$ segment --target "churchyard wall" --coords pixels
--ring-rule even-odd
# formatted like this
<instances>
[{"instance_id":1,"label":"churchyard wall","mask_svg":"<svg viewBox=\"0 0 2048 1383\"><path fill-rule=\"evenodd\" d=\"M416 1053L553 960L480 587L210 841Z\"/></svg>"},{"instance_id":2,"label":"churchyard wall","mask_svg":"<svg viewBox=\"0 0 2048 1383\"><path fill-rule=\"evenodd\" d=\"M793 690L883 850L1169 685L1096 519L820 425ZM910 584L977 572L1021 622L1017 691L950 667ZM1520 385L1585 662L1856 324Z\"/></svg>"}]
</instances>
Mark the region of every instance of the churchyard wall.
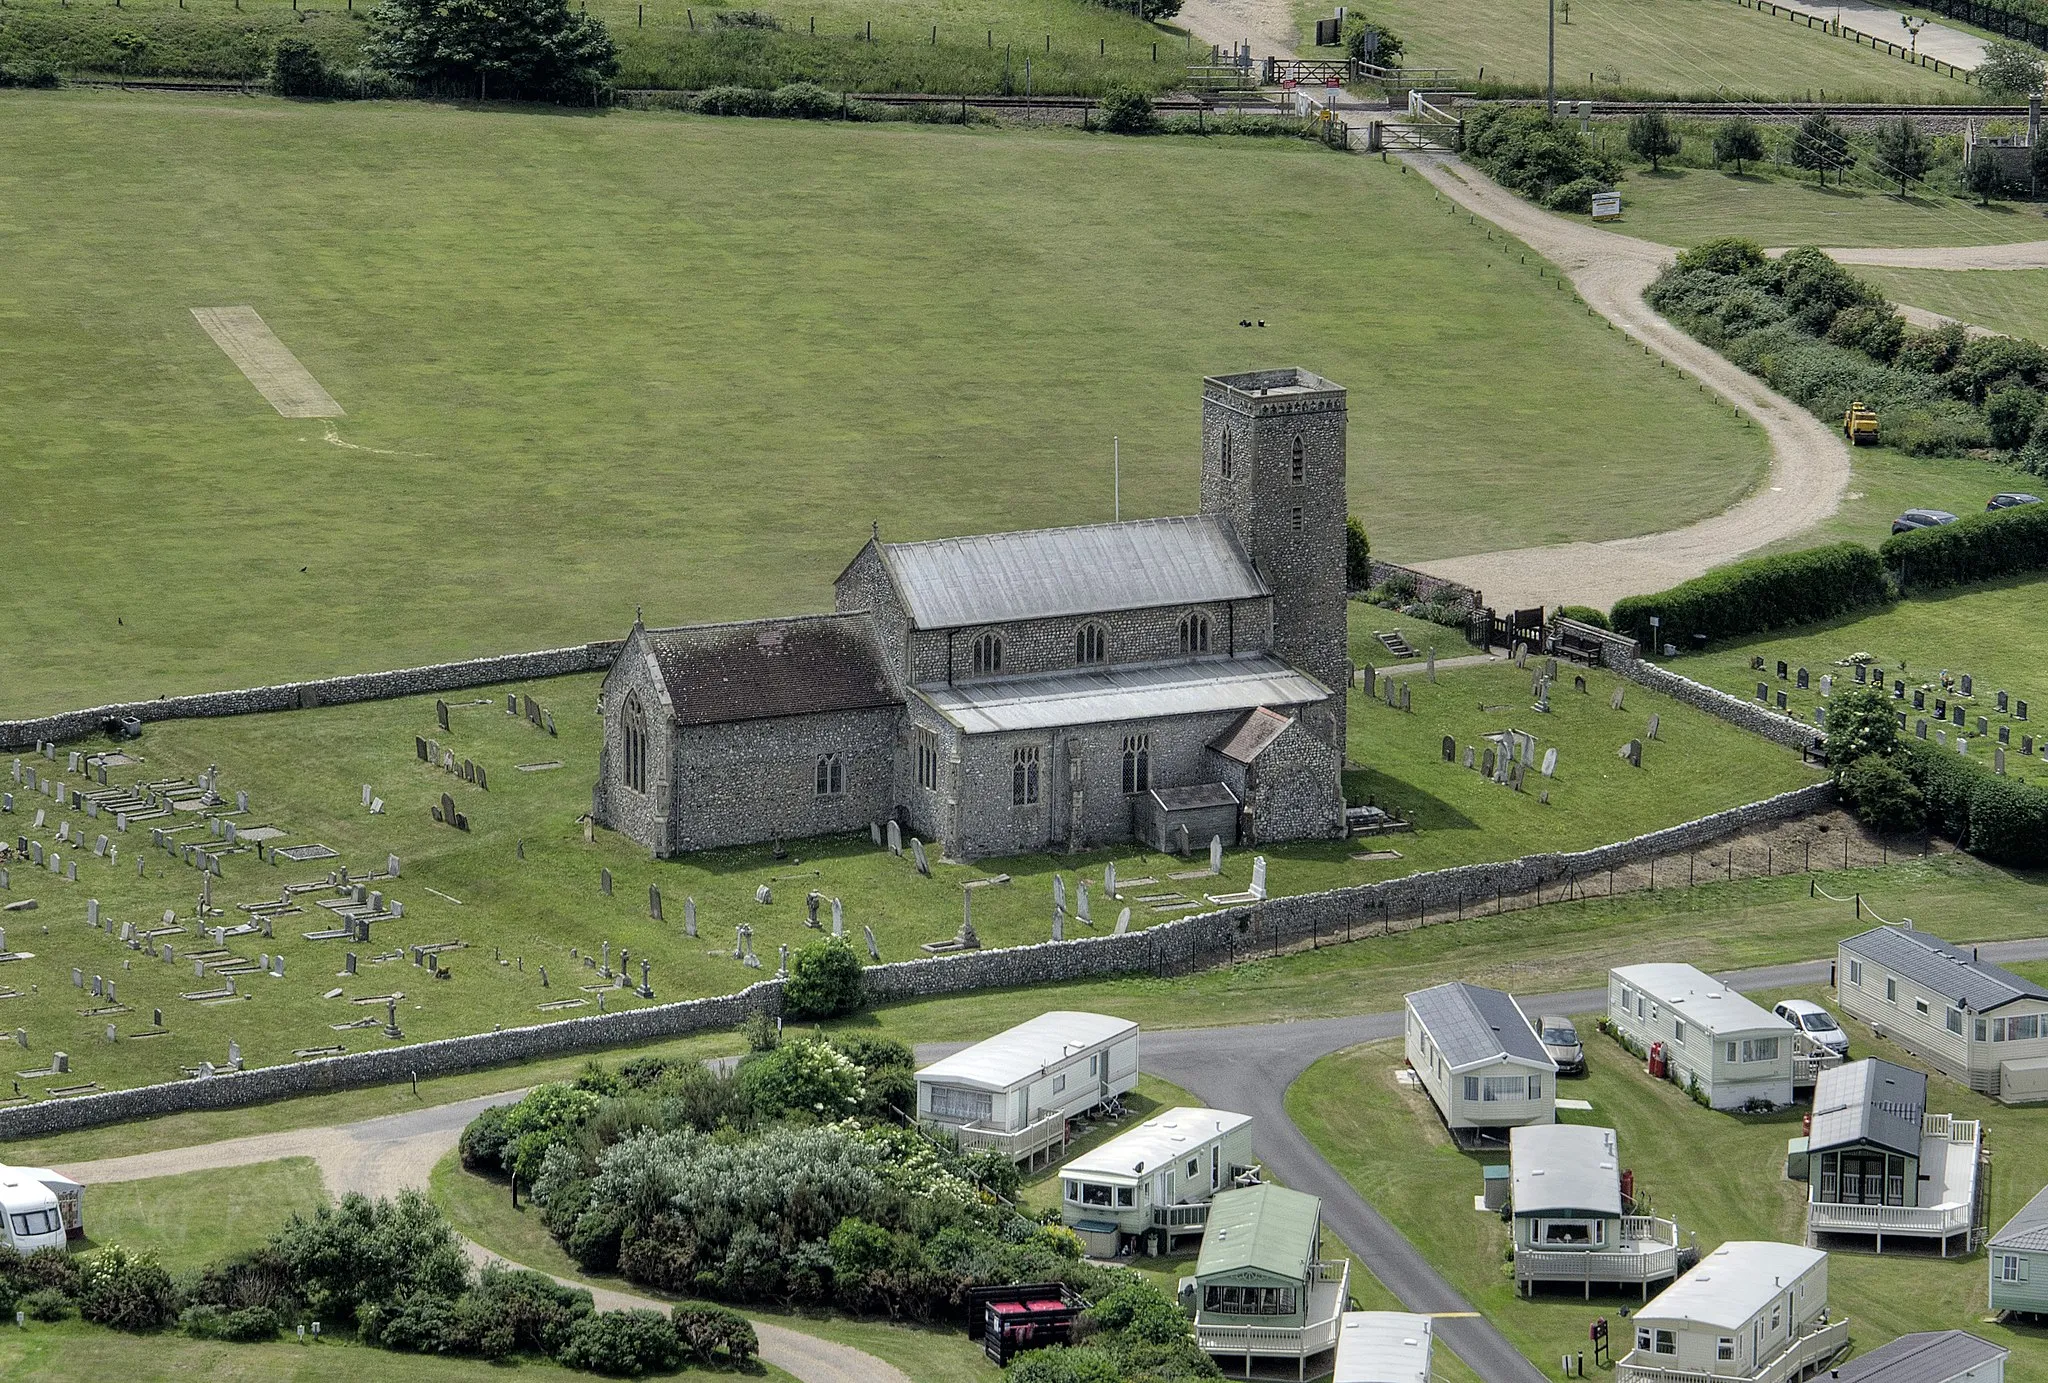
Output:
<instances>
[{"instance_id":1,"label":"churchyard wall","mask_svg":"<svg viewBox=\"0 0 2048 1383\"><path fill-rule=\"evenodd\" d=\"M864 973L869 1002L886 1003L980 990L1061 982L1125 973L1183 974L1243 957L1372 933L1372 926L1411 925L1496 895L1509 897L1704 846L1735 834L1828 808L1836 798L1832 783L1821 783L1642 836L1581 852L1542 854L1209 911L1137 931L868 966ZM366 1052L0 1110L0 1138L28 1137L177 1112L232 1108L315 1092L398 1081L735 1026L754 1012L780 1013L783 982L769 978L732 994ZM1107 899L1096 909L1100 928L1111 910Z\"/></svg>"},{"instance_id":2,"label":"churchyard wall","mask_svg":"<svg viewBox=\"0 0 2048 1383\"><path fill-rule=\"evenodd\" d=\"M1825 728L1807 724L1758 702L1751 702L1692 680L1639 657L1634 639L1610 634L1601 639L1604 665L1631 681L1791 749L1804 750L1825 744Z\"/></svg>"},{"instance_id":3,"label":"churchyard wall","mask_svg":"<svg viewBox=\"0 0 2048 1383\"><path fill-rule=\"evenodd\" d=\"M0 749L26 749L41 741L65 741L98 732L107 720L132 717L144 722L263 713L459 690L491 684L603 671L613 665L624 640L608 640L562 648L487 657L396 670L98 706L34 718L0 721Z\"/></svg>"},{"instance_id":4,"label":"churchyard wall","mask_svg":"<svg viewBox=\"0 0 2048 1383\"><path fill-rule=\"evenodd\" d=\"M1412 584L1418 603L1443 605L1468 616L1483 606L1482 592L1446 578L1375 558L1368 562L1368 588L1381 586L1398 577Z\"/></svg>"}]
</instances>

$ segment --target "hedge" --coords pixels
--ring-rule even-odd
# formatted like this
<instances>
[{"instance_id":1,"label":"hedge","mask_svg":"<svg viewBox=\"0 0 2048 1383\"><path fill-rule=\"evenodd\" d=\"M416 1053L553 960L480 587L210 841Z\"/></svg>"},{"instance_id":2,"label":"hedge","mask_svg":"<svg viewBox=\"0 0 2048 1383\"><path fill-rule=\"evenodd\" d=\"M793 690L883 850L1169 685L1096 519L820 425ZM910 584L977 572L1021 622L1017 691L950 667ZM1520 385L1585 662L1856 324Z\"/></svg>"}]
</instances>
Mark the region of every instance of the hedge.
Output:
<instances>
[{"instance_id":1,"label":"hedge","mask_svg":"<svg viewBox=\"0 0 2048 1383\"><path fill-rule=\"evenodd\" d=\"M1901 585L1928 588L1980 581L2001 576L2048 569L2048 504L2035 504L1967 516L1954 523L1892 535L1879 549L1883 562L1899 572Z\"/></svg>"},{"instance_id":2,"label":"hedge","mask_svg":"<svg viewBox=\"0 0 2048 1383\"><path fill-rule=\"evenodd\" d=\"M1877 553L1857 543L1844 542L1823 547L1732 563L1660 593L1627 597L1616 603L1610 615L1614 630L1636 638L1653 651L1662 640L1684 646L1695 633L1720 638L1815 622L1893 599L1885 568ZM1650 617L1661 617L1660 639L1652 637Z\"/></svg>"},{"instance_id":3,"label":"hedge","mask_svg":"<svg viewBox=\"0 0 2048 1383\"><path fill-rule=\"evenodd\" d=\"M1929 826L1958 841L1973 854L1998 863L2027 867L2048 866L2048 789L1993 774L1981 762L1952 751L1915 743L1902 746L1903 767L1925 797Z\"/></svg>"}]
</instances>

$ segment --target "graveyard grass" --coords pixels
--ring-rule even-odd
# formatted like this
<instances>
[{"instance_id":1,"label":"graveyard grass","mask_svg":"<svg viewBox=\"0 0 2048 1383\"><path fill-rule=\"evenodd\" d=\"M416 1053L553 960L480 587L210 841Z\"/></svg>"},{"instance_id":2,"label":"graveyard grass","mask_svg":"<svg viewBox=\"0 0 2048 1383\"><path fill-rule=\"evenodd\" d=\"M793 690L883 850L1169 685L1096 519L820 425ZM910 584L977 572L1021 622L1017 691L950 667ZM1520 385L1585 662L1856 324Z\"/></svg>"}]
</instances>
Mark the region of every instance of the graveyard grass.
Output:
<instances>
[{"instance_id":1,"label":"graveyard grass","mask_svg":"<svg viewBox=\"0 0 2048 1383\"><path fill-rule=\"evenodd\" d=\"M1811 896L1807 876L1791 875L1566 903L1380 935L1172 978L1138 974L1069 984L982 992L884 1007L824 1026L888 1035L910 1043L976 1040L1053 1008L1077 1008L1130 1018L1149 1028L1232 1025L1397 1010L1406 992L1457 977L1531 994L1584 987L1617 963L1682 959L1716 972L1829 955L1840 937L1860 927L1853 906ZM242 1110L179 1115L11 1143L10 1160L46 1166L179 1147L289 1128L324 1126L572 1077L590 1057L578 1054L423 1081L417 1098L405 1083L266 1104ZM1839 898L1858 893L1883 917L1912 916L1950 940L1965 942L2048 935L2048 895L2039 876L2016 875L1961 854L1941 853L1876 868L1834 870L1815 860L1820 886ZM730 1055L742 1048L734 1034L720 1033L599 1053L608 1065L651 1051L674 1056Z\"/></svg>"},{"instance_id":2,"label":"graveyard grass","mask_svg":"<svg viewBox=\"0 0 2048 1383\"><path fill-rule=\"evenodd\" d=\"M1974 102L1978 89L1857 44L1729 4L1678 0L1579 0L1568 9L1560 3L1556 33L1557 92L1560 97L1805 100L1818 88L1832 101ZM1460 0L1448 5L1419 0L1379 0L1366 11L1402 37L1407 66L1457 69L1459 90L1471 90L1483 67L1485 84L1513 83L1540 93L1546 77L1546 9L1507 0ZM1329 17L1330 5L1298 0L1293 5L1304 56L1327 56L1333 51L1313 49L1313 19Z\"/></svg>"},{"instance_id":3,"label":"graveyard grass","mask_svg":"<svg viewBox=\"0 0 2048 1383\"><path fill-rule=\"evenodd\" d=\"M1935 698L1963 705L1972 753L1988 764L1999 726L2009 731L2008 774L2048 783L2048 645L2040 636L2040 615L2048 596L2048 576L2030 576L1914 595L1886 609L1718 645L1703 654L1671 660L1674 670L1748 700L1760 681L1787 692L1789 712L1808 722L1822 704L1820 677L1832 674L1836 690L1855 685L1853 668L1844 661L1856 653L1869 653L1888 687L1904 680L1907 699L1893 704L1908 717L1908 735L1917 719L1927 719L1932 744ZM2030 764L2019 756L2024 735L2035 737L2037 754ZM1978 739L1975 722L1980 714L1989 722L1991 744ZM1956 678L1956 693L1939 689L1943 670ZM1971 674L1973 697L1960 698L1960 677ZM1910 699L1916 689L1925 691L1925 708L1915 711ZM2008 714L1997 712L1996 693L2008 691ZM1809 689L1797 690L1797 670L1809 672ZM2019 700L2029 702L2029 721L2016 719ZM1780 682L1775 673L1780 660L1788 664L1789 678ZM1763 672L1750 669L1754 656L1766 660ZM1958 732L1952 721L1945 727L1952 738Z\"/></svg>"},{"instance_id":4,"label":"graveyard grass","mask_svg":"<svg viewBox=\"0 0 2048 1383\"><path fill-rule=\"evenodd\" d=\"M174 1276L259 1245L295 1215L308 1216L331 1201L317 1166L311 1158L297 1157L221 1171L206 1171L89 1186L86 1193L87 1248L118 1244L133 1250L150 1250Z\"/></svg>"},{"instance_id":5,"label":"graveyard grass","mask_svg":"<svg viewBox=\"0 0 2048 1383\"><path fill-rule=\"evenodd\" d=\"M8 966L5 1027L30 1033L20 1070L42 1069L54 1049L70 1054L69 1080L24 1081L24 1090L88 1082L113 1087L170 1079L204 1061L224 1064L232 1039L252 1066L293 1061L295 1051L382 1048L383 995L399 994L398 1024L411 1042L584 1015L648 1003L591 969L630 950L630 982L648 959L656 1001L729 993L774 973L782 944L795 950L825 935L805 925L805 893L841 898L852 944L872 925L884 960L912 959L959 928L963 882L1007 872L1012 883L974 889L974 923L986 946L1018 945L1050 937L1052 873L1094 878L1094 933L1109 932L1118 910L1098 889L1107 861L1126 879L1152 875L1193 902L1248 885L1254 851L1228 850L1221 878L1165 879L1198 863L1128 848L955 864L934 861L930 879L858 835L787 843L783 862L764 845L656 861L613 832L581 838L600 734L591 675L520 685L554 712L556 738L503 711L504 687L453 697L450 732L439 731L431 696L235 718L154 723L130 747L144 762L110 772L112 783L195 777L217 763L223 797L247 790L252 810L237 826L275 825L288 833L271 844L321 842L340 853L334 860L259 863L250 849L224 857L213 926L244 923L241 905L275 901L286 884L320 881L343 865L360 877L399 855L402 877L373 884L404 905L405 917L374 922L370 944L303 938L337 922L307 894L264 935L232 937L228 949L251 960L282 953L286 976L243 975L233 1001L183 1000L220 989L218 977L196 978L186 954L212 945L193 929L198 873L149 845L148 821L126 832L14 786L16 813L0 818L10 844L26 833L51 845L59 820L120 844L118 864L58 846L81 867L76 885L16 861L5 901L38 900L34 912L5 914L9 945L34 957ZM1583 849L1800 787L1816 777L1789 752L1629 684L1623 712L1608 707L1616 676L1588 671L1588 693L1573 692L1567 668L1547 716L1531 709L1530 671L1505 663L1410 675L1411 712L1353 696L1347 794L1395 808L1418 829L1386 837L1263 847L1274 894L1299 893L1538 851ZM1561 753L1554 780L1529 769L1522 794L1440 758L1442 735L1464 746L1512 725ZM433 737L488 769L488 792L416 760L416 737ZM170 965L119 944L120 925L154 926L168 908L181 919ZM122 1013L103 1014L71 984L72 971L115 979ZM1637 770L1616 755L1655 711L1664 723ZM460 942L437 957L451 978L435 979L404 948ZM751 924L760 971L732 960L733 928ZM469 819L467 834L429 819L444 792ZM1126 895L1137 929L1178 917ZM697 900L700 937L683 936L685 898ZM86 926L87 899L98 898L106 931ZM365 783L388 807L375 816L360 805ZM650 918L649 886L661 888L665 921ZM140 1037L161 1007L169 1034ZM562 768L521 773L518 764L558 761ZM1377 848L1399 852L1394 859L1351 860ZM43 832L30 830L37 806L51 814ZM1370 628L1385 611L1354 606ZM357 976L343 974L346 951L359 956ZM600 870L613 875L613 895L600 894ZM1068 936L1092 931L1072 918ZM190 827L178 839L212 839Z\"/></svg>"},{"instance_id":6,"label":"graveyard grass","mask_svg":"<svg viewBox=\"0 0 2048 1383\"><path fill-rule=\"evenodd\" d=\"M1528 1357L1541 1362L1585 1348L1589 1320L1637 1308L1639 1294L1596 1291L1590 1303L1572 1289L1549 1287L1532 1299L1519 1299L1503 1257L1510 1233L1497 1214L1473 1211L1482 1164L1506 1161L1504 1154L1469 1155L1454 1148L1425 1090L1398 1087L1400 1042L1373 1043L1322 1059L1287 1094L1290 1116L1332 1164ZM1615 1128L1622 1167L1634 1170L1637 1190L1708 1252L1729 1239L1761 1239L1804 1243L1804 1184L1783 1177L1786 1141L1801 1131L1798 1107L1768 1116L1736 1116L1702 1109L1674 1084L1648 1079L1638 1062L1596 1030L1590 1014L1581 1019L1590 1075L1560 1083L1560 1097L1588 1099L1593 1111L1560 1111L1560 1121ZM1847 1315L1856 1354L1910 1331L1963 1327L2015 1349L2006 1374L2017 1383L2035 1383L2047 1376L2037 1330L1994 1322L1985 1316L1986 1270L1982 1252L1942 1260L1927 1253L1831 1252L1828 1301L1835 1317ZM1990 1150L1988 1224L2001 1226L2048 1178L2048 1108L2002 1106L1939 1076L1930 1080L1929 1109L1983 1120ZM1852 1056L1874 1055L1912 1066L1914 1060L1858 1023L1851 1030ZM1632 1343L1626 1321L1615 1322L1616 1358ZM1818 987L1799 996L1828 1001L1830 992ZM1759 996L1767 1005L1794 992Z\"/></svg>"},{"instance_id":7,"label":"graveyard grass","mask_svg":"<svg viewBox=\"0 0 2048 1383\"><path fill-rule=\"evenodd\" d=\"M2040 205L2003 201L1984 208L1964 199L1917 195L1902 201L1879 184L1852 173L1847 187L1819 186L1813 176L1792 169L1745 173L1699 168L1668 168L1658 173L1633 168L1619 185L1625 213L1613 228L1662 243L1684 247L1720 236L1741 236L1769 246L1815 245L1838 247L1994 244L2048 238L2048 224ZM1751 12L1717 4L1713 9L1746 18ZM1877 279L1878 272L1857 267L1852 272ZM1928 278L1946 277L1941 271L1925 271ZM1914 305L1941 308L1906 297ZM1607 136L1618 143L1619 131Z\"/></svg>"},{"instance_id":8,"label":"graveyard grass","mask_svg":"<svg viewBox=\"0 0 2048 1383\"><path fill-rule=\"evenodd\" d=\"M1282 360L1310 366L1351 389L1350 498L1382 555L1398 560L1657 530L1723 509L1765 474L1763 435L1608 331L1522 247L1444 213L1419 175L1296 141L1118 137L1038 130L890 126L83 92L0 93L0 159L20 189L0 223L0 397L12 449L0 617L11 634L0 716L619 637L641 604L651 625L820 610L871 519L893 540L1109 519L1111 437L1121 437L1123 511L1137 518L1196 507L1200 377ZM190 317L191 307L252 305L348 416L280 419Z\"/></svg>"}]
</instances>

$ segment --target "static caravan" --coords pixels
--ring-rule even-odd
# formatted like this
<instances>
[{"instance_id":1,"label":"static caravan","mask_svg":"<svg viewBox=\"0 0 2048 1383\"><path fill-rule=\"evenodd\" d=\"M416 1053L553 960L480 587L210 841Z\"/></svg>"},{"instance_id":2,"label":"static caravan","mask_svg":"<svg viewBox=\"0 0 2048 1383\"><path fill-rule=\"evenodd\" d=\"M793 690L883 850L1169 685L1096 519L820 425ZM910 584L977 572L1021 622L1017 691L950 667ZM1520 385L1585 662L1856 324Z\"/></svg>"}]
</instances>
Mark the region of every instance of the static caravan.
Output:
<instances>
[{"instance_id":1,"label":"static caravan","mask_svg":"<svg viewBox=\"0 0 2048 1383\"><path fill-rule=\"evenodd\" d=\"M1212 1200L1208 1227L1193 1277L1181 1280L1182 1296L1193 1307L1197 1345L1212 1356L1242 1362L1248 1376L1255 1358L1292 1360L1304 1378L1309 1360L1336 1348L1339 1318L1348 1299L1349 1259L1333 1264L1320 1261L1321 1207L1316 1197L1270 1184L1222 1192Z\"/></svg>"},{"instance_id":2,"label":"static caravan","mask_svg":"<svg viewBox=\"0 0 2048 1383\"><path fill-rule=\"evenodd\" d=\"M1994 1312L2008 1311L2048 1317L2048 1188L2044 1188L1987 1241L1989 1268L1989 1305Z\"/></svg>"},{"instance_id":3,"label":"static caravan","mask_svg":"<svg viewBox=\"0 0 2048 1383\"><path fill-rule=\"evenodd\" d=\"M1332 1383L1431 1383L1432 1323L1430 1317L1396 1312L1345 1312L1340 1321Z\"/></svg>"},{"instance_id":4,"label":"static caravan","mask_svg":"<svg viewBox=\"0 0 2048 1383\"><path fill-rule=\"evenodd\" d=\"M1886 1238L1938 1242L1944 1257L1952 1245L1967 1253L1976 1224L1983 1142L1980 1122L1927 1113L1927 1076L1880 1059L1865 1059L1823 1072L1816 1086L1808 1144L1809 1240L1817 1243L1821 1234L1844 1234L1873 1239L1875 1250L1882 1253Z\"/></svg>"},{"instance_id":5,"label":"static caravan","mask_svg":"<svg viewBox=\"0 0 2048 1383\"><path fill-rule=\"evenodd\" d=\"M1406 995L1405 1057L1455 1136L1555 1121L1556 1068L1528 1019L1509 993L1463 983L1450 983Z\"/></svg>"},{"instance_id":6,"label":"static caravan","mask_svg":"<svg viewBox=\"0 0 2048 1383\"><path fill-rule=\"evenodd\" d=\"M11 1176L36 1180L56 1196L67 1239L77 1239L84 1237L82 1196L84 1188L82 1184L52 1169L31 1167L9 1168L0 1166L0 1176Z\"/></svg>"},{"instance_id":7,"label":"static caravan","mask_svg":"<svg viewBox=\"0 0 2048 1383\"><path fill-rule=\"evenodd\" d=\"M1907 1334L1856 1357L1833 1372L1831 1378L1839 1383L2003 1383L2004 1367L2011 1350L1964 1331L1953 1329Z\"/></svg>"},{"instance_id":8,"label":"static caravan","mask_svg":"<svg viewBox=\"0 0 2048 1383\"><path fill-rule=\"evenodd\" d=\"M1065 1146L1068 1119L1109 1102L1136 1087L1140 1030L1134 1021L1082 1012L1052 1010L932 1064L916 1073L918 1121L955 1136L963 1147L994 1147L1029 1165Z\"/></svg>"},{"instance_id":9,"label":"static caravan","mask_svg":"<svg viewBox=\"0 0 2048 1383\"><path fill-rule=\"evenodd\" d=\"M1555 1124L1515 1128L1510 1133L1511 1204L1514 1228L1514 1264L1517 1289L1529 1294L1539 1282L1578 1284L1588 1300L1594 1283L1636 1286L1646 1300L1649 1285L1676 1277L1678 1229L1673 1221L1629 1214L1623 1202L1615 1131L1602 1127Z\"/></svg>"},{"instance_id":10,"label":"static caravan","mask_svg":"<svg viewBox=\"0 0 2048 1383\"><path fill-rule=\"evenodd\" d=\"M1951 1077L1977 1091L2013 1101L2048 1099L2048 989L1977 958L1974 949L1957 947L1909 927L1880 927L1843 940L1837 949L1837 993L1841 1007Z\"/></svg>"},{"instance_id":11,"label":"static caravan","mask_svg":"<svg viewBox=\"0 0 2048 1383\"><path fill-rule=\"evenodd\" d=\"M64 1246L67 1235L58 1196L27 1168L0 1168L0 1216L4 1216L4 1230L0 1239L24 1257L38 1249Z\"/></svg>"},{"instance_id":12,"label":"static caravan","mask_svg":"<svg viewBox=\"0 0 2048 1383\"><path fill-rule=\"evenodd\" d=\"M1714 1109L1738 1109L1754 1099L1787 1106L1794 1098L1795 1029L1789 1024L1689 964L1658 963L1618 967L1609 972L1609 1021L1636 1045L1646 1050L1660 1045L1675 1082L1688 1089L1696 1081Z\"/></svg>"},{"instance_id":13,"label":"static caravan","mask_svg":"<svg viewBox=\"0 0 2048 1383\"><path fill-rule=\"evenodd\" d=\"M1750 1383L1788 1383L1837 1355L1847 1345L1847 1320L1828 1322L1826 1254L1813 1249L1773 1242L1735 1241L1723 1244L1635 1314L1634 1347L1616 1366L1615 1383L1696 1383L1704 1375Z\"/></svg>"},{"instance_id":14,"label":"static caravan","mask_svg":"<svg viewBox=\"0 0 2048 1383\"><path fill-rule=\"evenodd\" d=\"M1253 1173L1251 1116L1212 1109L1179 1107L1164 1112L1065 1164L1061 1169L1063 1222L1080 1234L1091 1256L1113 1257L1142 1243L1149 1252L1171 1252L1176 1240L1203 1235L1212 1197Z\"/></svg>"}]
</instances>

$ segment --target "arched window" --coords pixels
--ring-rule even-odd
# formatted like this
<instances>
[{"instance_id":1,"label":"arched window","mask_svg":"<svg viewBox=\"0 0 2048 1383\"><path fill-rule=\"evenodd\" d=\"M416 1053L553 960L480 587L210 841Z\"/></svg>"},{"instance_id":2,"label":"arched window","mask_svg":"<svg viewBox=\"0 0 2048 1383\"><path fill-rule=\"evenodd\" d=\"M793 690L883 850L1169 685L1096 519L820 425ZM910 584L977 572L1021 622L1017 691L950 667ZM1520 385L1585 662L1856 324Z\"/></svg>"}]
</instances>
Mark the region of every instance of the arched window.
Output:
<instances>
[{"instance_id":1,"label":"arched window","mask_svg":"<svg viewBox=\"0 0 2048 1383\"><path fill-rule=\"evenodd\" d=\"M1197 612L1184 615L1179 622L1179 647L1182 654L1200 654L1208 652L1210 644L1210 622L1208 616Z\"/></svg>"},{"instance_id":2,"label":"arched window","mask_svg":"<svg viewBox=\"0 0 2048 1383\"><path fill-rule=\"evenodd\" d=\"M1001 672L1003 663L1003 641L1001 635L993 632L989 632L978 635L972 646L972 667L975 675L991 675Z\"/></svg>"},{"instance_id":3,"label":"arched window","mask_svg":"<svg viewBox=\"0 0 2048 1383\"><path fill-rule=\"evenodd\" d=\"M844 792L842 760L838 754L826 754L817 759L815 769L815 791L817 796L823 797L840 795Z\"/></svg>"},{"instance_id":4,"label":"arched window","mask_svg":"<svg viewBox=\"0 0 2048 1383\"><path fill-rule=\"evenodd\" d=\"M1101 623L1090 622L1082 625L1077 631L1075 656L1077 665L1101 664L1106 659L1106 629Z\"/></svg>"},{"instance_id":5,"label":"arched window","mask_svg":"<svg viewBox=\"0 0 2048 1383\"><path fill-rule=\"evenodd\" d=\"M1295 485L1305 484L1305 449L1303 439L1297 435L1291 443L1290 472L1290 482Z\"/></svg>"},{"instance_id":6,"label":"arched window","mask_svg":"<svg viewBox=\"0 0 2048 1383\"><path fill-rule=\"evenodd\" d=\"M1233 442L1231 433L1226 430L1221 434L1220 451L1221 472L1222 478L1229 479L1233 474Z\"/></svg>"},{"instance_id":7,"label":"arched window","mask_svg":"<svg viewBox=\"0 0 2048 1383\"><path fill-rule=\"evenodd\" d=\"M1149 785L1149 736L1141 734L1122 737L1122 766L1123 790L1128 796L1148 790Z\"/></svg>"},{"instance_id":8,"label":"arched window","mask_svg":"<svg viewBox=\"0 0 2048 1383\"><path fill-rule=\"evenodd\" d=\"M629 695L624 705L622 717L623 727L622 766L625 785L632 790L645 793L647 787L647 733L644 713L637 696Z\"/></svg>"},{"instance_id":9,"label":"arched window","mask_svg":"<svg viewBox=\"0 0 2048 1383\"><path fill-rule=\"evenodd\" d=\"M1039 800L1039 749L1035 747L1019 747L1013 753L1013 804L1018 806L1034 804Z\"/></svg>"}]
</instances>

